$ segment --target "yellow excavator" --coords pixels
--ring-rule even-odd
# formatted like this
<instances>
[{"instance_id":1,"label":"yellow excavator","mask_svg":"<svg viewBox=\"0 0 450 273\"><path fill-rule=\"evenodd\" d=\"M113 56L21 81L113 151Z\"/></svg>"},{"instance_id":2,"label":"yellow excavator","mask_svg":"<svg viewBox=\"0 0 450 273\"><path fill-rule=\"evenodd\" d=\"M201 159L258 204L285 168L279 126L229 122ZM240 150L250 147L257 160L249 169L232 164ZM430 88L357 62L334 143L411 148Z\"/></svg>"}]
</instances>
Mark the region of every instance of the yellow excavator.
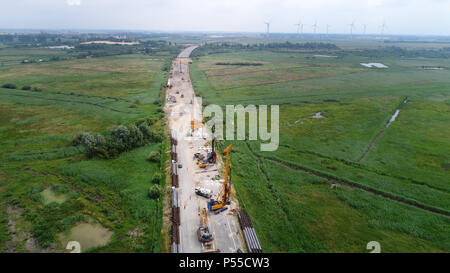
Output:
<instances>
[{"instance_id":1,"label":"yellow excavator","mask_svg":"<svg viewBox=\"0 0 450 273\"><path fill-rule=\"evenodd\" d=\"M230 152L232 147L232 143L222 152L226 153L225 173L225 177L223 182L220 183L223 185L223 188L219 195L218 195L217 199L211 198L208 202L207 204L208 210L213 212L217 214L223 211L227 210L226 204L227 205L231 204L230 203L231 187L231 170L232 166L230 163Z\"/></svg>"}]
</instances>

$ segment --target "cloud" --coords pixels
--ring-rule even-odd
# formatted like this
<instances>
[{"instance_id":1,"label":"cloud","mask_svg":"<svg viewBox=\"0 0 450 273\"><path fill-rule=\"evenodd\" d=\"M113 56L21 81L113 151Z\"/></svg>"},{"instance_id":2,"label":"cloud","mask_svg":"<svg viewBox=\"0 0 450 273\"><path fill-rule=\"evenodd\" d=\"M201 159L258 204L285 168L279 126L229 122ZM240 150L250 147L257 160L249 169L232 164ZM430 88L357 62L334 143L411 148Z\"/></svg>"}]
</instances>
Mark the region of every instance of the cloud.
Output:
<instances>
[{"instance_id":1,"label":"cloud","mask_svg":"<svg viewBox=\"0 0 450 273\"><path fill-rule=\"evenodd\" d=\"M67 0L67 4L70 6L77 6L81 5L81 0Z\"/></svg>"}]
</instances>

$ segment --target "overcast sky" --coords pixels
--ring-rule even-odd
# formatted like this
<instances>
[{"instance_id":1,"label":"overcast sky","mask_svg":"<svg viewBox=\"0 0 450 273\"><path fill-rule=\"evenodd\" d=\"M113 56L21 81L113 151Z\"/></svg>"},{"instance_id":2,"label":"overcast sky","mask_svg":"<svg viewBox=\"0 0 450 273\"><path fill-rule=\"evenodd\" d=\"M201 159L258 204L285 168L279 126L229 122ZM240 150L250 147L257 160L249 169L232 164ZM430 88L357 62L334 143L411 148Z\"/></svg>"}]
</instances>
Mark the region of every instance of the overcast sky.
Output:
<instances>
[{"instance_id":1,"label":"overcast sky","mask_svg":"<svg viewBox=\"0 0 450 273\"><path fill-rule=\"evenodd\" d=\"M317 19L318 32L326 32L326 24L330 24L329 33L349 33L350 29L349 25L354 19L355 23L354 33L362 33L363 24L367 24L367 33L380 33L380 26L385 20L387 27L385 33L392 34L415 34L450 35L450 0L0 0L1 13L0 20L0 29L14 28L41 29L115 29L177 31L204 31L265 32L264 21L271 21L271 32L296 32L294 24L301 20L304 25L304 32L312 32L312 26Z\"/></svg>"}]
</instances>

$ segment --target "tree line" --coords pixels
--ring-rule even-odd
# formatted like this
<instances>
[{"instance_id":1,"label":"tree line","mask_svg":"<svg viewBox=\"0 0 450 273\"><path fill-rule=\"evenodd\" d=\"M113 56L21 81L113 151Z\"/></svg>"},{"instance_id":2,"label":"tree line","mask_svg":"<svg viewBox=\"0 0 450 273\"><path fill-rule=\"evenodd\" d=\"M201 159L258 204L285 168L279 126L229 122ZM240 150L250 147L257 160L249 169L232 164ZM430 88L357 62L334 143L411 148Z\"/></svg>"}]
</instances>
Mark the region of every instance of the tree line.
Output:
<instances>
[{"instance_id":1,"label":"tree line","mask_svg":"<svg viewBox=\"0 0 450 273\"><path fill-rule=\"evenodd\" d=\"M162 132L152 127L152 126L157 120L152 118L146 118L140 120L133 124L127 126L121 125L110 129L105 135L98 133L84 132L76 136L72 141L72 145L77 146L84 146L86 153L89 158L97 157L107 159L113 158L124 152L126 152L145 145L151 142L162 142L164 137Z\"/></svg>"}]
</instances>

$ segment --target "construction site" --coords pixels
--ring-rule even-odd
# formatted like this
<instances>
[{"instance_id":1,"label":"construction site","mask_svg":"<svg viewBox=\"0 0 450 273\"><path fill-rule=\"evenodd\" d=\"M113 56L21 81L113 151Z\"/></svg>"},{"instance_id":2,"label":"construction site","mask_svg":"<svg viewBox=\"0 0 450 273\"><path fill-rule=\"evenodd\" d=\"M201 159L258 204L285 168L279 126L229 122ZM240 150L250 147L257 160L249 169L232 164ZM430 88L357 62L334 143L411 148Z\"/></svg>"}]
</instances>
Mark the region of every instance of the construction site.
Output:
<instances>
[{"instance_id":1,"label":"construction site","mask_svg":"<svg viewBox=\"0 0 450 273\"><path fill-rule=\"evenodd\" d=\"M258 253L262 252L261 246L252 225L248 214L239 210L239 205L233 194L231 170L232 144L224 150L217 150L214 135L214 126L208 129L203 120L201 108L201 99L196 97L190 79L189 71L190 55L198 46L191 46L181 52L173 62L167 86L165 110L171 137L171 179L172 183L171 198L172 225L171 230L171 253L213 253L217 252L228 253L254 252Z\"/></svg>"}]
</instances>

